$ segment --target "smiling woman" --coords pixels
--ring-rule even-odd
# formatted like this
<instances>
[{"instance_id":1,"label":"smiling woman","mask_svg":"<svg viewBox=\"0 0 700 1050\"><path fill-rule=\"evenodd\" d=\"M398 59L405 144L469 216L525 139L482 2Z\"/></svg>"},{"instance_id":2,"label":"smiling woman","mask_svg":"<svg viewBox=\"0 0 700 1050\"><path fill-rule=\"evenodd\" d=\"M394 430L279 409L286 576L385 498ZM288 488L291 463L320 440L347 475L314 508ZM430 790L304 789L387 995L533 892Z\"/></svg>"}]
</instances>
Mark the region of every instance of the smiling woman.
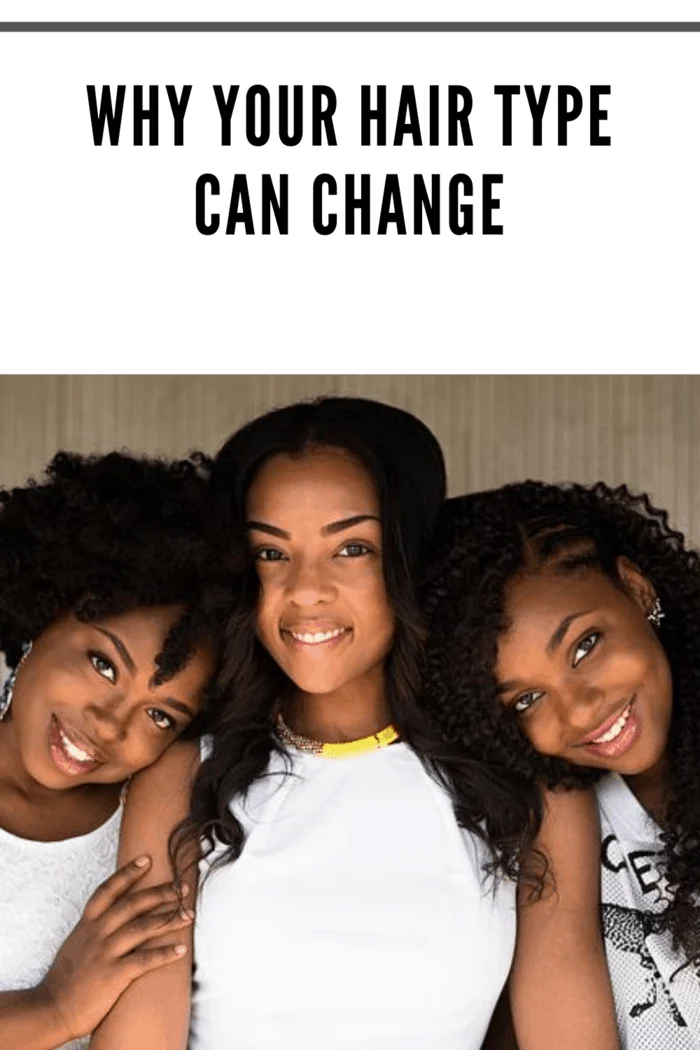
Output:
<instances>
[{"instance_id":1,"label":"smiling woman","mask_svg":"<svg viewBox=\"0 0 700 1050\"><path fill-rule=\"evenodd\" d=\"M195 977L189 1046L198 1050L260 1050L283 1045L290 1050L479 1050L510 965L515 929L514 885L506 879L485 886L487 861L462 784L456 790L465 817L459 822L445 779L434 768L445 749L441 740L428 732L420 711L420 646L424 630L415 590L444 494L445 474L441 450L422 422L398 408L362 399L326 398L288 406L253 421L228 440L215 461L213 490L234 551L246 545L245 588L226 632L227 644L212 716L212 744L195 780L189 820L173 839L175 857L193 840L203 853L194 946ZM187 1028L159 1021L157 1002L167 1000L170 1014L188 990L174 983L174 967L146 977L127 992L96 1038L99 1050L137 1044L145 1026L151 1048L179 1049L187 1043ZM161 777L154 766L140 777L141 798L147 782ZM153 810L143 805L140 825L154 827Z\"/></svg>"},{"instance_id":2,"label":"smiling woman","mask_svg":"<svg viewBox=\"0 0 700 1050\"><path fill-rule=\"evenodd\" d=\"M31 1050L51 1050L61 1044L80 1047L128 984L140 973L178 960L182 952L174 946L155 948L152 939L164 932L162 905L178 898L171 885L135 891L149 864L131 864L114 875L125 785L133 774L154 762L181 733L196 733L206 704L208 681L215 670L222 614L217 583L216 539L207 512L207 462L196 459L174 463L115 454L90 459L59 453L41 482L0 493L0 646L11 669L0 704L0 1044ZM177 913L164 928L173 933L187 928L190 919Z\"/></svg>"},{"instance_id":3,"label":"smiling woman","mask_svg":"<svg viewBox=\"0 0 700 1050\"><path fill-rule=\"evenodd\" d=\"M507 860L518 842L531 840L538 826L538 784L569 785L595 782L601 829L598 851L602 898L601 917L621 1039L626 1050L666 1047L694 1050L700 1045L700 705L700 559L647 496L634 496L624 487L561 485L526 482L449 501L444 511L429 585L424 596L433 627L427 648L427 712L431 720L502 771L510 786L508 804L489 821L488 834ZM440 697L459 696L460 716L450 707L448 728ZM518 983L518 953L513 976Z\"/></svg>"}]
</instances>

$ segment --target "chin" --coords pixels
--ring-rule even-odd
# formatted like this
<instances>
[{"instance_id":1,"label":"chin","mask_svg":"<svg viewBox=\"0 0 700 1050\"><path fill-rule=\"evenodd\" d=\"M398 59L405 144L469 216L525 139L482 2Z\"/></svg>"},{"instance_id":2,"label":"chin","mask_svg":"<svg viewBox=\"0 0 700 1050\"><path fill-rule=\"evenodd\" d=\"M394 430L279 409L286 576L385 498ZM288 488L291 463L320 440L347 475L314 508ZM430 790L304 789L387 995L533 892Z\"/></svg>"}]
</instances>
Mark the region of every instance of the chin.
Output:
<instances>
[{"instance_id":1,"label":"chin","mask_svg":"<svg viewBox=\"0 0 700 1050\"><path fill-rule=\"evenodd\" d=\"M323 679L315 677L306 678L303 676L290 676L299 690L304 693L311 695L316 695L321 696L332 693L341 688L345 681L344 679L339 680L334 678Z\"/></svg>"}]
</instances>

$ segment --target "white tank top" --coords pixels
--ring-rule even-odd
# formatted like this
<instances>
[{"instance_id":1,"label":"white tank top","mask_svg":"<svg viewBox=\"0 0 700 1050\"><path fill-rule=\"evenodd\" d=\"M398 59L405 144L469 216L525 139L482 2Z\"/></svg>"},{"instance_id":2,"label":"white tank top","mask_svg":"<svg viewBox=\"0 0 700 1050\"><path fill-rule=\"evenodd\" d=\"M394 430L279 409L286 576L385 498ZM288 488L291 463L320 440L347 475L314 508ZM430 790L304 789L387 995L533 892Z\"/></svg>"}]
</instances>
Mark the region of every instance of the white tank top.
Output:
<instances>
[{"instance_id":1,"label":"white tank top","mask_svg":"<svg viewBox=\"0 0 700 1050\"><path fill-rule=\"evenodd\" d=\"M97 886L115 870L122 810L121 804L106 822L88 834L60 841L48 842L22 839L0 828L0 991L20 990L33 987L43 979L62 943L80 919L85 904ZM81 1050L88 1045L89 1039L67 1043L63 1050Z\"/></svg>"},{"instance_id":2,"label":"white tank top","mask_svg":"<svg viewBox=\"0 0 700 1050\"><path fill-rule=\"evenodd\" d=\"M240 859L211 874L201 888L195 928L195 977L190 1048L194 1050L402 1050L479 1050L512 960L515 931L514 885L501 880L496 887L481 872L485 854L478 840L458 827L448 795L427 773L410 747L400 743L370 753L335 760L289 749L294 773L284 776L281 756L273 754L267 776L254 783L244 801L231 804L248 836Z\"/></svg>"}]
</instances>

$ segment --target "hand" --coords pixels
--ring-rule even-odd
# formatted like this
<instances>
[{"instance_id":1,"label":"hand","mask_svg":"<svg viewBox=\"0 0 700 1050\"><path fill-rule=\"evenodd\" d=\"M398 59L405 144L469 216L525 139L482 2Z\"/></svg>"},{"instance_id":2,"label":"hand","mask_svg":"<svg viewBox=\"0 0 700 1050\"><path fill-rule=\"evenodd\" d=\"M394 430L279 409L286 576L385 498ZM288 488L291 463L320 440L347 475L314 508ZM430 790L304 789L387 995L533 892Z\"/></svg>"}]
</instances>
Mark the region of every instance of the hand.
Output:
<instances>
[{"instance_id":1,"label":"hand","mask_svg":"<svg viewBox=\"0 0 700 1050\"><path fill-rule=\"evenodd\" d=\"M52 966L38 990L54 1005L56 1013L66 1031L65 1042L90 1034L106 1015L129 984L144 973L176 961L186 952L186 944L144 947L150 940L191 925L193 914L182 909L172 882L137 891L135 885L148 869L151 858L141 857L122 868L100 885L86 905L81 919L57 953Z\"/></svg>"}]
</instances>

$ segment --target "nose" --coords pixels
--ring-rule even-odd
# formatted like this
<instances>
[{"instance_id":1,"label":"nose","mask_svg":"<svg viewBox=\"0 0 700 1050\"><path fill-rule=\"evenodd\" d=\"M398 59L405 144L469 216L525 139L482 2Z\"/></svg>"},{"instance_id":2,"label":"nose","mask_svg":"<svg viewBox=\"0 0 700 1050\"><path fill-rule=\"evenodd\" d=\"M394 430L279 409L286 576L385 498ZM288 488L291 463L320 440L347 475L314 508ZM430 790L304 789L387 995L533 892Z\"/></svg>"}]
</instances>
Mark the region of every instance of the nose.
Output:
<instances>
[{"instance_id":1,"label":"nose","mask_svg":"<svg viewBox=\"0 0 700 1050\"><path fill-rule=\"evenodd\" d=\"M607 710L605 691L593 683L579 680L558 692L556 699L556 707L562 734L568 738L575 737L582 737L596 728L605 717Z\"/></svg>"},{"instance_id":2,"label":"nose","mask_svg":"<svg viewBox=\"0 0 700 1050\"><path fill-rule=\"evenodd\" d=\"M328 568L318 561L306 560L300 560L294 567L287 577L286 584L286 597L289 602L302 608L327 603L333 600L335 594L335 590Z\"/></svg>"},{"instance_id":3,"label":"nose","mask_svg":"<svg viewBox=\"0 0 700 1050\"><path fill-rule=\"evenodd\" d=\"M126 714L123 703L114 696L109 703L105 701L95 702L87 708L90 718L90 728L98 745L102 744L109 745L121 742L126 737Z\"/></svg>"}]
</instances>

